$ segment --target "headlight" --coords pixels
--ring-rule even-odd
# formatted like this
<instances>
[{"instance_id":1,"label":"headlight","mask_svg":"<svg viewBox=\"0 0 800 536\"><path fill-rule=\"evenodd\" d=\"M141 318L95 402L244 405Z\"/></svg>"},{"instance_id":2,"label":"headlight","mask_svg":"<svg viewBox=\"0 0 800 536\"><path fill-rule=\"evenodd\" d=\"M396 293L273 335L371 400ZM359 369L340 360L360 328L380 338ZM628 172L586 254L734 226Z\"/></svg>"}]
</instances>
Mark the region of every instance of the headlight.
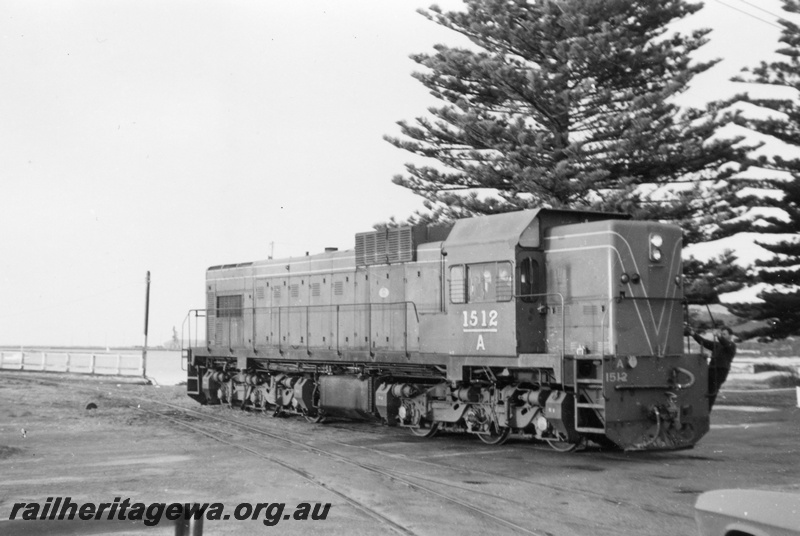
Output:
<instances>
[{"instance_id":1,"label":"headlight","mask_svg":"<svg viewBox=\"0 0 800 536\"><path fill-rule=\"evenodd\" d=\"M649 246L650 254L649 256L651 261L660 261L662 257L662 253L660 249L663 244L663 237L659 234L651 234L649 238Z\"/></svg>"},{"instance_id":2,"label":"headlight","mask_svg":"<svg viewBox=\"0 0 800 536\"><path fill-rule=\"evenodd\" d=\"M651 234L650 237L650 242L654 247L659 248L661 247L663 243L663 239L661 235L657 234Z\"/></svg>"}]
</instances>

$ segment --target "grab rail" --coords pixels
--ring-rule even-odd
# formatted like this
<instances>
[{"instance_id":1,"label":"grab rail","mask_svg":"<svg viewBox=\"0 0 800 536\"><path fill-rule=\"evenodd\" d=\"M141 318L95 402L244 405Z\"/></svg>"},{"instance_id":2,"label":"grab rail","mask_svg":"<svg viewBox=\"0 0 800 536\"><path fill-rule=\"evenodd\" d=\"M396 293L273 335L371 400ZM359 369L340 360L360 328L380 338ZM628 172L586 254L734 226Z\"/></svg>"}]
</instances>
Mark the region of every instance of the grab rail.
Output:
<instances>
[{"instance_id":1,"label":"grab rail","mask_svg":"<svg viewBox=\"0 0 800 536\"><path fill-rule=\"evenodd\" d=\"M198 346L200 342L198 324L199 318L223 318L228 320L226 339L231 346L244 344L244 336L234 334L232 330L245 327L242 322L230 321L236 319L245 319L248 315L252 324L251 346L256 347L257 333L256 319L262 315L277 315L278 338L276 345L281 353L285 351L283 318L298 313L304 316L303 328L305 332L303 340L307 352L311 353L310 336L311 317L313 313L327 310L335 314L336 336L336 351L341 354L342 348L340 325L341 314L350 311L363 314L363 320L367 323L368 337L366 342L369 352L373 353L373 317L375 312L401 308L404 313L404 353L409 354L409 331L408 318L409 306L413 313L415 321L419 325L419 313L416 303L412 301L401 302L338 304L273 306L234 309L241 312L241 316L219 316L213 313L223 310L213 308L189 310L182 324L182 350L184 341L188 341L190 347ZM204 345L208 342L208 326L207 324ZM192 319L195 325L194 338L192 336ZM242 340L235 341L235 337ZM183 336L188 334L188 339Z\"/></svg>"}]
</instances>

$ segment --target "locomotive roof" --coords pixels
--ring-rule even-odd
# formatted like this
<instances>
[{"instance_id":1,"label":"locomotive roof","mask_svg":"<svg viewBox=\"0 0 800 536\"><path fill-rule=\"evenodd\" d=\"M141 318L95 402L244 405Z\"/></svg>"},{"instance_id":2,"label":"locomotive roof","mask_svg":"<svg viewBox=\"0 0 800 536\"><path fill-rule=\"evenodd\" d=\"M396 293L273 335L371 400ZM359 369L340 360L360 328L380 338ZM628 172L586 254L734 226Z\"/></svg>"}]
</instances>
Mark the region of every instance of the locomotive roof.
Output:
<instances>
[{"instance_id":1,"label":"locomotive roof","mask_svg":"<svg viewBox=\"0 0 800 536\"><path fill-rule=\"evenodd\" d=\"M504 252L514 248L518 245L535 248L541 246L541 238L544 230L555 225L613 219L629 219L628 215L613 213L540 208L457 220L444 245L445 250L449 254L462 248L474 249L479 246L487 254L493 249L498 248Z\"/></svg>"},{"instance_id":2,"label":"locomotive roof","mask_svg":"<svg viewBox=\"0 0 800 536\"><path fill-rule=\"evenodd\" d=\"M613 219L629 219L627 214L561 209L540 208L460 219L455 221L444 242L439 242L446 254L458 256L459 251L473 258L478 249L487 259L492 257L507 258L509 249L513 250L518 245L535 248L541 247L542 236L545 230L556 225ZM293 264L299 264L318 261L344 261L357 253L353 249L342 251L329 251L308 256L211 266L208 271L235 269L250 269L274 266L284 267L288 261ZM421 240L418 244L427 243L427 240Z\"/></svg>"}]
</instances>

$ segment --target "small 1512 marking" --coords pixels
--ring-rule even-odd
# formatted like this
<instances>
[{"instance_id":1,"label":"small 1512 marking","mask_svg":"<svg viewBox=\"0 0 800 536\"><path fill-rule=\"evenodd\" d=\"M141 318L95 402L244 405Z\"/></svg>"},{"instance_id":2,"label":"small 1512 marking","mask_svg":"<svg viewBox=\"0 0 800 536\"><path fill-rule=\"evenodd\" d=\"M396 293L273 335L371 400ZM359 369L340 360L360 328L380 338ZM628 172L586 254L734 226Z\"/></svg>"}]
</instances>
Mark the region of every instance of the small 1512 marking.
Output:
<instances>
[{"instance_id":1,"label":"small 1512 marking","mask_svg":"<svg viewBox=\"0 0 800 536\"><path fill-rule=\"evenodd\" d=\"M498 312L494 310L487 311L483 310L479 311L474 310L470 311L463 311L463 327L498 327Z\"/></svg>"},{"instance_id":2,"label":"small 1512 marking","mask_svg":"<svg viewBox=\"0 0 800 536\"><path fill-rule=\"evenodd\" d=\"M605 378L606 382L613 383L627 382L628 381L626 372L605 372Z\"/></svg>"}]
</instances>

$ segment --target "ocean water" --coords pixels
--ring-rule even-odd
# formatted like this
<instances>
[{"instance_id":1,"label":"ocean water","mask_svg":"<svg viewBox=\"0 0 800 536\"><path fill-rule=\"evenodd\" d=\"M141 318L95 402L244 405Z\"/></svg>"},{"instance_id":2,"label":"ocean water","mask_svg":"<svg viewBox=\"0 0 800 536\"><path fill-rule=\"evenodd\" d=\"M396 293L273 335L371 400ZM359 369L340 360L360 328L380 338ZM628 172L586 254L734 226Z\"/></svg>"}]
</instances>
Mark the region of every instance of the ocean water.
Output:
<instances>
[{"instance_id":1,"label":"ocean water","mask_svg":"<svg viewBox=\"0 0 800 536\"><path fill-rule=\"evenodd\" d=\"M147 354L146 371L147 377L151 378L159 385L175 385L186 381L186 371L184 370L180 351L154 350L148 350Z\"/></svg>"}]
</instances>

